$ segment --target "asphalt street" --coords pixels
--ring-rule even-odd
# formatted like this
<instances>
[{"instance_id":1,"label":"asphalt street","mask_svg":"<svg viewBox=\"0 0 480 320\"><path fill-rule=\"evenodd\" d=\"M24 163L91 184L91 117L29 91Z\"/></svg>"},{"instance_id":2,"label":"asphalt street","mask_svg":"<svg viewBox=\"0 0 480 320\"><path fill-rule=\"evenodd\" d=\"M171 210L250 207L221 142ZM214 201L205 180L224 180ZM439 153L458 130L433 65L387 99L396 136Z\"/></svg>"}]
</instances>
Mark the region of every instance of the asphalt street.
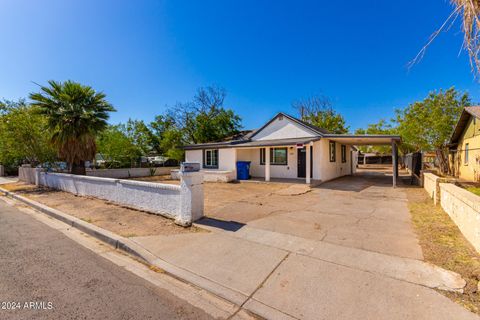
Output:
<instances>
[{"instance_id":1,"label":"asphalt street","mask_svg":"<svg viewBox=\"0 0 480 320\"><path fill-rule=\"evenodd\" d=\"M60 232L34 219L21 211L0 201L0 319L210 319L211 317L201 310L174 296L165 290L157 288L148 282L99 256L68 238Z\"/></svg>"}]
</instances>

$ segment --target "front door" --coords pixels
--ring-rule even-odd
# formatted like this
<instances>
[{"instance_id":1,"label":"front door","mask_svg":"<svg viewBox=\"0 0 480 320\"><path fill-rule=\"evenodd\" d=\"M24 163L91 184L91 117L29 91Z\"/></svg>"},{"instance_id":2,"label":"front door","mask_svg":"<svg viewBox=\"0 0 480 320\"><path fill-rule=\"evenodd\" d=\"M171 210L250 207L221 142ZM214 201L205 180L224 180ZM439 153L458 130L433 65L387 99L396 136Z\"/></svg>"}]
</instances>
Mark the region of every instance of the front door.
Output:
<instances>
[{"instance_id":1,"label":"front door","mask_svg":"<svg viewBox=\"0 0 480 320\"><path fill-rule=\"evenodd\" d=\"M305 178L306 176L306 148L304 147L302 148L297 149L297 177L300 178ZM311 164L310 168L311 178L313 175L313 148L314 147L310 146L310 160Z\"/></svg>"}]
</instances>

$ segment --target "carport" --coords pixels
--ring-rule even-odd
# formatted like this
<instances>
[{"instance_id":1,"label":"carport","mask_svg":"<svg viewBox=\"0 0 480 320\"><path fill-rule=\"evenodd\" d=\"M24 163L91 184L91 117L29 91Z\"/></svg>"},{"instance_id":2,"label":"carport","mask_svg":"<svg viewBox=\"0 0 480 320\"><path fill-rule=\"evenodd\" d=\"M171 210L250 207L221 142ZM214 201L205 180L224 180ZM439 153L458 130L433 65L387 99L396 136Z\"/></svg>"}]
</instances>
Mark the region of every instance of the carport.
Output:
<instances>
[{"instance_id":1,"label":"carport","mask_svg":"<svg viewBox=\"0 0 480 320\"><path fill-rule=\"evenodd\" d=\"M330 140L345 144L353 145L357 146L364 145L390 145L392 149L392 182L394 189L397 185L398 175L398 145L401 141L401 137L397 135L353 135L331 134L327 134L323 136Z\"/></svg>"}]
</instances>

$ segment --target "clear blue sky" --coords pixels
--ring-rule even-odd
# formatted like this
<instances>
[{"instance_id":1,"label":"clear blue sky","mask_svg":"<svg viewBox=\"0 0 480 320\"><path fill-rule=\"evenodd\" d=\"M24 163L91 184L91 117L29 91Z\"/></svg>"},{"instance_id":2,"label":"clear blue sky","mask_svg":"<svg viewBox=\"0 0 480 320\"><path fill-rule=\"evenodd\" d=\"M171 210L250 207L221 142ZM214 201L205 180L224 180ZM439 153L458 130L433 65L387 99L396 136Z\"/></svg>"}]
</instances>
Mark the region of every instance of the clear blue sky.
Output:
<instances>
[{"instance_id":1,"label":"clear blue sky","mask_svg":"<svg viewBox=\"0 0 480 320\"><path fill-rule=\"evenodd\" d=\"M480 84L473 79L467 57L463 52L459 55L463 37L458 24L438 38L429 49L424 59L409 72L406 67L435 29L439 27L451 12L449 1L430 0L374 1L273 1L245 0L239 1L219 0L179 1L61 0L51 1L1 0L0 8L0 98L14 99L25 96L38 89L32 82L43 84L48 80L75 80L105 92L118 111L110 117L112 124L134 118L148 121L165 110L165 106L191 99L198 87L214 84L224 87L228 93L226 104L242 116L245 129L258 127L279 111L292 113L291 100L321 92L332 98L336 109L344 115L349 125L354 129L393 115L393 110L423 97L431 90L453 86L470 92L474 101L480 101Z\"/></svg>"}]
</instances>

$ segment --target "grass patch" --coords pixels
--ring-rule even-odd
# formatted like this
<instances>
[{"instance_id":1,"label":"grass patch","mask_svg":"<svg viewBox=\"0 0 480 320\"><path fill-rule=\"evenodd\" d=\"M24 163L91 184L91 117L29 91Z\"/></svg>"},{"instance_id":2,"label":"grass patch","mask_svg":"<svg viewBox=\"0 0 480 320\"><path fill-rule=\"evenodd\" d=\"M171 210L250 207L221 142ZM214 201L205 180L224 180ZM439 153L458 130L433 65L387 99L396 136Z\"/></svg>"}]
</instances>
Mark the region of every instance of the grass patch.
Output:
<instances>
[{"instance_id":1,"label":"grass patch","mask_svg":"<svg viewBox=\"0 0 480 320\"><path fill-rule=\"evenodd\" d=\"M480 256L473 247L464 237L456 225L444 211L440 206L435 206L424 190L419 188L407 189L409 201L409 207L413 223L419 238L425 260L446 269L459 273L467 283L463 294L440 291L443 294L475 313L480 314L480 297L477 286L480 279Z\"/></svg>"},{"instance_id":2,"label":"grass patch","mask_svg":"<svg viewBox=\"0 0 480 320\"><path fill-rule=\"evenodd\" d=\"M11 182L13 183L9 183L0 185L0 187L8 191L14 192L17 191L26 191L38 189L38 187L34 185L30 185L22 182Z\"/></svg>"},{"instance_id":3,"label":"grass patch","mask_svg":"<svg viewBox=\"0 0 480 320\"><path fill-rule=\"evenodd\" d=\"M475 194L479 196L480 196L480 187L467 187L466 190L470 191L470 192Z\"/></svg>"}]
</instances>

